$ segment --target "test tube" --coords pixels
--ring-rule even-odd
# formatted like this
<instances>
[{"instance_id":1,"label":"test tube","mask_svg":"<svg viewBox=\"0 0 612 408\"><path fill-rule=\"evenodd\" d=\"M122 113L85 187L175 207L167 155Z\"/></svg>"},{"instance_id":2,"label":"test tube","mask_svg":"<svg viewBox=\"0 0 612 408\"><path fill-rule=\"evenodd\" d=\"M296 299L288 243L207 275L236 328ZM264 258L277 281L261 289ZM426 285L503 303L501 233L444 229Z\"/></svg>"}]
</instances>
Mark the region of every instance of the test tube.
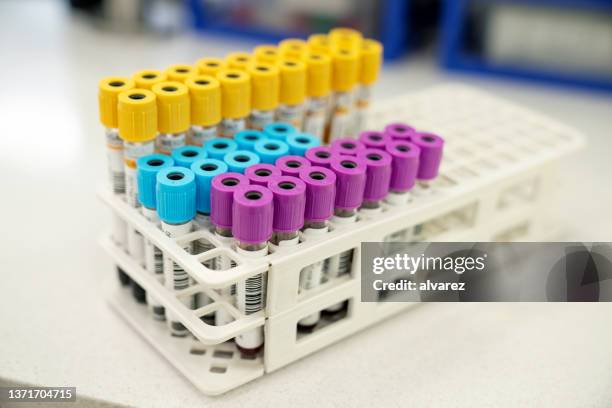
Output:
<instances>
[{"instance_id":1,"label":"test tube","mask_svg":"<svg viewBox=\"0 0 612 408\"><path fill-rule=\"evenodd\" d=\"M328 35L319 33L317 34L313 34L309 36L307 42L308 50L311 52L325 54L329 54L331 44Z\"/></svg>"},{"instance_id":2,"label":"test tube","mask_svg":"<svg viewBox=\"0 0 612 408\"><path fill-rule=\"evenodd\" d=\"M214 177L211 184L211 213L210 220L214 227L216 238L223 243L228 245L233 243L232 227L233 223L233 215L232 211L234 198L233 193L237 188L249 185L249 180L242 174L229 172ZM220 326L225 325L233 320L232 316L224 309L220 309L215 314L215 325ZM215 269L220 270L226 270L235 265L233 261L226 257L221 257L215 260ZM230 301L232 296L235 291L235 285L220 290L220 294Z\"/></svg>"},{"instance_id":3,"label":"test tube","mask_svg":"<svg viewBox=\"0 0 612 408\"><path fill-rule=\"evenodd\" d=\"M392 172L392 157L386 152L379 149L365 149L357 153L357 158L365 162L366 166L366 183L363 198L363 202L359 211L364 218L370 218L382 211L381 203L388 194Z\"/></svg>"},{"instance_id":4,"label":"test tube","mask_svg":"<svg viewBox=\"0 0 612 408\"><path fill-rule=\"evenodd\" d=\"M365 145L358 140L353 139L349 138L341 138L333 141L331 147L333 152L342 155L355 156L361 151L365 150Z\"/></svg>"},{"instance_id":5,"label":"test tube","mask_svg":"<svg viewBox=\"0 0 612 408\"><path fill-rule=\"evenodd\" d=\"M170 156L159 154L153 154L141 157L137 161L137 171L138 193L143 216L150 222L159 228L160 222L157 212L156 189L157 179L157 175L161 170L174 166L174 161ZM155 246L150 240L145 239L144 243L145 269L157 279L160 283L164 284L163 255L160 249ZM147 291L146 296L147 304L154 319L162 321L165 320L165 308L158 300L154 298Z\"/></svg>"},{"instance_id":6,"label":"test tube","mask_svg":"<svg viewBox=\"0 0 612 408\"><path fill-rule=\"evenodd\" d=\"M283 122L274 122L266 125L263 129L264 134L269 138L272 139L286 141L288 136L298 133L295 127L289 123Z\"/></svg>"},{"instance_id":7,"label":"test tube","mask_svg":"<svg viewBox=\"0 0 612 408\"><path fill-rule=\"evenodd\" d=\"M320 146L311 148L306 151L305 156L312 164L314 166L329 168L332 157L336 155L332 152L331 147L327 146Z\"/></svg>"},{"instance_id":8,"label":"test tube","mask_svg":"<svg viewBox=\"0 0 612 408\"><path fill-rule=\"evenodd\" d=\"M219 129L219 136L229 138L233 138L236 133L244 129L246 125L246 121L250 112L250 94L251 90L250 83L250 78L248 74L240 70L232 69L218 71L217 78L221 85L221 106L222 120Z\"/></svg>"},{"instance_id":9,"label":"test tube","mask_svg":"<svg viewBox=\"0 0 612 408\"><path fill-rule=\"evenodd\" d=\"M298 38L288 38L279 42L278 51L282 58L288 58L300 60L304 58L306 54L308 49L306 41Z\"/></svg>"},{"instance_id":10,"label":"test tube","mask_svg":"<svg viewBox=\"0 0 612 408\"><path fill-rule=\"evenodd\" d=\"M264 186L267 186L270 179L274 177L282 175L281 171L275 166L271 164L264 163L260 163L249 167L245 171L245 175L248 179L251 185L252 184Z\"/></svg>"},{"instance_id":11,"label":"test tube","mask_svg":"<svg viewBox=\"0 0 612 408\"><path fill-rule=\"evenodd\" d=\"M276 64L278 57L278 50L277 46L268 44L263 44L265 45L260 45L255 47L253 51L254 58L258 62L262 62L272 64Z\"/></svg>"},{"instance_id":12,"label":"test tube","mask_svg":"<svg viewBox=\"0 0 612 408\"><path fill-rule=\"evenodd\" d=\"M215 77L218 72L223 69L228 68L224 60L220 58L209 57L207 58L203 58L199 59L196 63L196 67L198 68L199 74L203 75L207 75Z\"/></svg>"},{"instance_id":13,"label":"test tube","mask_svg":"<svg viewBox=\"0 0 612 408\"><path fill-rule=\"evenodd\" d=\"M276 167L280 170L283 175L288 176L299 177L300 171L304 168L311 167L310 161L304 157L300 156L293 155L290 155L279 158L275 163Z\"/></svg>"},{"instance_id":14,"label":"test tube","mask_svg":"<svg viewBox=\"0 0 612 408\"><path fill-rule=\"evenodd\" d=\"M208 75L194 75L187 79L185 83L189 90L191 105L191 126L189 134L189 143L198 146L203 146L204 142L217 136L219 123L221 120L221 94L220 83L215 77Z\"/></svg>"},{"instance_id":15,"label":"test tube","mask_svg":"<svg viewBox=\"0 0 612 408\"><path fill-rule=\"evenodd\" d=\"M253 151L255 143L261 140L267 139L269 137L262 132L257 130L246 129L235 134L234 140L238 144L238 149L242 150L246 150Z\"/></svg>"},{"instance_id":16,"label":"test tube","mask_svg":"<svg viewBox=\"0 0 612 408\"><path fill-rule=\"evenodd\" d=\"M190 233L192 229L192 221L196 214L196 192L195 175L190 169L179 167L169 167L159 172L157 176L157 209L163 231L171 239ZM164 260L164 279L166 287L173 291L180 291L189 288L190 278L184 268L165 255ZM167 320L172 335L178 337L185 337L188 333L188 329L167 310ZM180 299L188 308L193 308L193 295L181 297ZM185 243L184 250L191 253L191 245Z\"/></svg>"},{"instance_id":17,"label":"test tube","mask_svg":"<svg viewBox=\"0 0 612 408\"><path fill-rule=\"evenodd\" d=\"M284 59L279 60L278 65L280 73L280 84L279 105L276 111L276 120L280 122L286 122L292 124L296 129L301 130L303 121L304 111L304 104L306 96L306 82L307 80L305 63L296 59Z\"/></svg>"},{"instance_id":18,"label":"test tube","mask_svg":"<svg viewBox=\"0 0 612 408\"><path fill-rule=\"evenodd\" d=\"M207 153L202 147L194 146L183 146L173 150L171 155L174 160L176 166L190 168L191 164L196 161L207 158Z\"/></svg>"},{"instance_id":19,"label":"test tube","mask_svg":"<svg viewBox=\"0 0 612 408\"><path fill-rule=\"evenodd\" d=\"M269 139L265 139L255 143L254 147L254 151L260 158L262 163L274 164L278 158L289 154L289 146L284 142L279 140Z\"/></svg>"},{"instance_id":20,"label":"test tube","mask_svg":"<svg viewBox=\"0 0 612 408\"><path fill-rule=\"evenodd\" d=\"M248 66L247 70L251 79L251 110L249 118L249 128L257 130L262 130L268 124L273 122L275 113L279 102L279 91L280 81L278 68L272 64L261 62L254 62Z\"/></svg>"},{"instance_id":21,"label":"test tube","mask_svg":"<svg viewBox=\"0 0 612 408\"><path fill-rule=\"evenodd\" d=\"M366 148L371 149L375 149L384 150L388 142L392 140L391 136L383 132L377 131L364 131L360 133L359 140Z\"/></svg>"},{"instance_id":22,"label":"test tube","mask_svg":"<svg viewBox=\"0 0 612 408\"><path fill-rule=\"evenodd\" d=\"M308 98L306 104L303 130L306 132L312 134L321 139L324 137L325 127L329 105L329 97L331 90L331 77L332 73L331 64L331 59L328 55L321 53L308 52L304 58L307 68L307 94Z\"/></svg>"},{"instance_id":23,"label":"test tube","mask_svg":"<svg viewBox=\"0 0 612 408\"><path fill-rule=\"evenodd\" d=\"M319 146L321 142L319 138L313 135L306 133L296 133L288 136L287 141L288 146L289 144L290 153L294 155L304 156L309 149Z\"/></svg>"},{"instance_id":24,"label":"test tube","mask_svg":"<svg viewBox=\"0 0 612 408\"><path fill-rule=\"evenodd\" d=\"M402 205L407 203L409 199L409 195L408 191L414 186L419 168L419 161L420 151L419 147L412 143L404 140L396 140L388 143L386 147L386 152L390 154L392 158L392 173L389 187L390 191L385 201L392 205Z\"/></svg>"},{"instance_id":25,"label":"test tube","mask_svg":"<svg viewBox=\"0 0 612 408\"><path fill-rule=\"evenodd\" d=\"M230 172L234 172L238 173L243 174L247 168L260 162L260 157L256 154L250 151L246 150L237 150L232 152L227 153L224 157L224 161L228 166Z\"/></svg>"},{"instance_id":26,"label":"test tube","mask_svg":"<svg viewBox=\"0 0 612 408\"><path fill-rule=\"evenodd\" d=\"M170 154L175 149L185 145L190 124L190 104L189 91L186 85L179 82L171 81L156 83L151 90L156 94L158 109L158 129L159 133L156 140L156 151L163 154Z\"/></svg>"},{"instance_id":27,"label":"test tube","mask_svg":"<svg viewBox=\"0 0 612 408\"><path fill-rule=\"evenodd\" d=\"M355 106L355 116L353 133L361 132L364 128L368 110L371 101L372 87L378 78L382 61L382 57L383 47L379 42L371 39L364 39L361 44L359 75L359 84L356 91Z\"/></svg>"},{"instance_id":28,"label":"test tube","mask_svg":"<svg viewBox=\"0 0 612 408\"><path fill-rule=\"evenodd\" d=\"M327 135L327 140L331 142L336 139L346 137L351 135L353 99L354 99L354 89L357 82L359 71L359 52L353 49L344 47L333 48L331 52L332 62L332 89L333 91L330 110L330 118L329 131Z\"/></svg>"},{"instance_id":29,"label":"test tube","mask_svg":"<svg viewBox=\"0 0 612 408\"><path fill-rule=\"evenodd\" d=\"M246 72L247 68L254 60L253 56L251 54L243 52L235 52L227 55L225 61L229 69L234 69L241 70Z\"/></svg>"},{"instance_id":30,"label":"test tube","mask_svg":"<svg viewBox=\"0 0 612 408\"><path fill-rule=\"evenodd\" d=\"M152 86L158 83L163 82L167 80L167 73L157 70L148 69L136 72L133 76L133 78L136 88L143 89L151 90Z\"/></svg>"},{"instance_id":31,"label":"test tube","mask_svg":"<svg viewBox=\"0 0 612 408\"><path fill-rule=\"evenodd\" d=\"M272 237L273 217L274 210L273 203L273 194L268 188L257 185L248 185L237 188L234 192L234 199L232 208L233 216L232 232L234 236L237 250L241 255L251 258L258 258L265 257L268 253L268 240ZM241 313L248 315L261 311L264 307L266 286L264 274L259 274L245 280L237 282L236 287L237 306ZM235 339L236 345L241 354L247 356L254 356L262 349L264 341L263 327L259 327L239 335Z\"/></svg>"},{"instance_id":32,"label":"test tube","mask_svg":"<svg viewBox=\"0 0 612 408\"><path fill-rule=\"evenodd\" d=\"M362 160L352 156L337 155L331 158L330 167L336 175L336 192L334 206L334 215L332 218L332 223L339 227L349 225L357 221L357 209L361 206L366 183L366 165ZM334 279L346 274L350 273L352 265L353 249L349 249L341 253L328 258L325 273L325 280ZM345 302L340 302L325 309L323 313L334 316L341 312L345 307Z\"/></svg>"},{"instance_id":33,"label":"test tube","mask_svg":"<svg viewBox=\"0 0 612 408\"><path fill-rule=\"evenodd\" d=\"M275 252L287 246L296 246L299 242L299 231L304 226L305 196L306 184L298 178L293 176L277 176L269 180L267 188L272 192L273 196L274 215L273 216L273 232L270 242L270 251Z\"/></svg>"},{"instance_id":34,"label":"test tube","mask_svg":"<svg viewBox=\"0 0 612 408\"><path fill-rule=\"evenodd\" d=\"M388 135L391 139L396 140L400 140L411 141L416 132L414 128L404 123L400 122L397 122L386 125L384 129L384 134Z\"/></svg>"},{"instance_id":35,"label":"test tube","mask_svg":"<svg viewBox=\"0 0 612 408\"><path fill-rule=\"evenodd\" d=\"M235 140L224 138L214 138L207 141L204 145L204 149L206 152L208 157L220 160L223 160L224 156L228 153L237 150L238 146Z\"/></svg>"},{"instance_id":36,"label":"test tube","mask_svg":"<svg viewBox=\"0 0 612 408\"><path fill-rule=\"evenodd\" d=\"M105 127L106 148L108 175L111 187L114 194L121 195L125 194L125 178L123 158L123 152L124 148L122 139L119 137L118 124L118 114L117 110L118 100L118 96L121 92L134 88L134 82L130 79L123 77L109 77L102 79L99 83L99 91L98 95L99 103L99 115L100 121ZM112 216L112 238L117 245L125 249L127 242L127 226L121 217L113 213ZM118 265L117 270L120 281L124 285L129 284L130 278Z\"/></svg>"},{"instance_id":37,"label":"test tube","mask_svg":"<svg viewBox=\"0 0 612 408\"><path fill-rule=\"evenodd\" d=\"M327 168L316 166L303 168L300 172L300 178L306 185L306 203L304 215L305 221L303 235L303 240L315 239L327 233L329 229L329 221L333 215L335 194L336 177L335 173ZM299 287L301 293L318 287L323 281L324 260L321 260L307 266L300 272ZM316 312L299 320L297 329L303 332L311 332L320 319L320 312Z\"/></svg>"},{"instance_id":38,"label":"test tube","mask_svg":"<svg viewBox=\"0 0 612 408\"><path fill-rule=\"evenodd\" d=\"M157 107L155 94L148 90L135 88L118 94L118 121L119 137L124 141L124 165L126 196L126 201L132 208L138 208L140 204L138 197L138 186L136 176L136 162L140 157L153 154L155 149L155 140L157 133ZM128 252L139 264L144 264L144 243L142 234L133 228L127 228L127 246Z\"/></svg>"},{"instance_id":39,"label":"test tube","mask_svg":"<svg viewBox=\"0 0 612 408\"><path fill-rule=\"evenodd\" d=\"M173 81L183 83L189 78L199 73L199 70L194 66L186 64L174 64L167 68L166 71L168 81Z\"/></svg>"},{"instance_id":40,"label":"test tube","mask_svg":"<svg viewBox=\"0 0 612 408\"><path fill-rule=\"evenodd\" d=\"M418 131L412 138L412 143L419 147L420 151L418 172L417 177L420 186L422 190L431 190L431 181L437 177L443 154L444 139L437 135L429 132L422 132Z\"/></svg>"}]
</instances>

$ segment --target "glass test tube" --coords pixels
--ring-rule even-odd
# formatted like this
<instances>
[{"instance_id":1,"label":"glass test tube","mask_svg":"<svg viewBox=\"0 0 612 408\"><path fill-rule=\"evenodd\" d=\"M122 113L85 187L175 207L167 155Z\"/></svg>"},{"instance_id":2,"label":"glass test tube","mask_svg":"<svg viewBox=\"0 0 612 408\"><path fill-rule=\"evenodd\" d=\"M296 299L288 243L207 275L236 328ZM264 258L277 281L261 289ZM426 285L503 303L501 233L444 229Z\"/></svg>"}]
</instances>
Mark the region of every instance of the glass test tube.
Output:
<instances>
[{"instance_id":1,"label":"glass test tube","mask_svg":"<svg viewBox=\"0 0 612 408\"><path fill-rule=\"evenodd\" d=\"M274 208L273 225L273 233L270 242L270 252L276 252L285 247L296 246L299 242L299 231L303 226L304 222L305 198L306 184L297 177L284 175L275 177L270 179L267 187L272 193L274 198L273 203Z\"/></svg>"},{"instance_id":2,"label":"glass test tube","mask_svg":"<svg viewBox=\"0 0 612 408\"><path fill-rule=\"evenodd\" d=\"M330 109L330 116L327 137L327 141L331 142L336 139L351 136L353 115L352 117L354 89L357 82L359 71L359 55L358 51L348 48L333 48L331 53L332 61L332 88L333 92Z\"/></svg>"},{"instance_id":3,"label":"glass test tube","mask_svg":"<svg viewBox=\"0 0 612 408\"><path fill-rule=\"evenodd\" d=\"M279 102L279 91L280 81L278 68L272 64L261 62L254 62L248 66L247 70L251 79L251 110L248 122L249 129L262 130L268 124L273 122L275 113Z\"/></svg>"},{"instance_id":4,"label":"glass test tube","mask_svg":"<svg viewBox=\"0 0 612 408\"><path fill-rule=\"evenodd\" d=\"M329 105L329 99L331 88L331 76L332 72L331 65L331 59L328 55L321 53L308 52L304 58L307 68L307 94L308 98L306 104L303 131L322 139L324 138L325 127Z\"/></svg>"},{"instance_id":5,"label":"glass test tube","mask_svg":"<svg viewBox=\"0 0 612 408\"><path fill-rule=\"evenodd\" d=\"M219 81L214 76L201 74L192 76L185 81L185 85L188 86L191 103L191 110L190 114L191 124L188 141L191 144L197 146L203 146L206 141L211 139L217 137L219 124L221 120L221 90Z\"/></svg>"},{"instance_id":6,"label":"glass test tube","mask_svg":"<svg viewBox=\"0 0 612 408\"><path fill-rule=\"evenodd\" d=\"M388 194L392 171L392 158L387 152L377 149L365 149L358 152L356 157L366 163L366 183L363 198L363 202L358 212L365 218L371 218L382 211L381 203Z\"/></svg>"},{"instance_id":7,"label":"glass test tube","mask_svg":"<svg viewBox=\"0 0 612 408\"><path fill-rule=\"evenodd\" d=\"M158 109L158 135L156 139L156 149L158 153L167 154L171 154L173 150L185 146L190 125L190 104L189 89L183 83L172 81L165 81L154 85L151 90L156 94Z\"/></svg>"},{"instance_id":8,"label":"glass test tube","mask_svg":"<svg viewBox=\"0 0 612 408\"><path fill-rule=\"evenodd\" d=\"M351 134L357 134L364 129L368 110L371 103L371 99L372 87L378 78L382 61L383 47L379 42L371 39L364 39L361 45L360 55L359 84L357 87L355 101L355 111L354 128Z\"/></svg>"},{"instance_id":9,"label":"glass test tube","mask_svg":"<svg viewBox=\"0 0 612 408\"><path fill-rule=\"evenodd\" d=\"M283 58L278 63L280 74L280 84L279 105L276 111L276 121L290 123L298 130L302 129L304 110L304 105L306 97L306 81L307 79L305 63L299 60Z\"/></svg>"},{"instance_id":10,"label":"glass test tube","mask_svg":"<svg viewBox=\"0 0 612 408\"><path fill-rule=\"evenodd\" d=\"M219 127L219 137L233 138L236 133L246 128L246 121L251 109L251 95L250 77L247 73L240 70L232 69L222 70L217 73L217 78L220 82L221 86L221 108L222 120Z\"/></svg>"}]
</instances>

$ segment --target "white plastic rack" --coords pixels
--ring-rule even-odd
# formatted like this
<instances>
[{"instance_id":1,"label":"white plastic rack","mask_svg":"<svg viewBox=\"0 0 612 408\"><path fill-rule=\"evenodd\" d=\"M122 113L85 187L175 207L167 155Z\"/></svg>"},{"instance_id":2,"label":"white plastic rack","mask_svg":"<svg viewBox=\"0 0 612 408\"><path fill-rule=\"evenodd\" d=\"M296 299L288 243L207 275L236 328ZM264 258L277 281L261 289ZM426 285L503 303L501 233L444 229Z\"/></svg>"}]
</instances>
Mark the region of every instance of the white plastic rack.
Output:
<instances>
[{"instance_id":1,"label":"white plastic rack","mask_svg":"<svg viewBox=\"0 0 612 408\"><path fill-rule=\"evenodd\" d=\"M360 242L399 239L418 241L525 241L546 239L559 225L554 213L555 167L567 155L582 145L584 138L574 130L547 118L474 89L459 85L446 85L379 103L369 114L368 129L381 129L388 123L401 121L436 133L447 139L439 177L429 187L417 186L411 194L411 202L401 207L385 206L380 214L372 219L361 219L349 227L337 226L320 238L289 247L260 259L245 259L230 246L221 242L209 231L199 230L175 239L169 238L107 188L98 195L112 210L186 270L196 284L181 292L171 292L107 237L101 243L114 261L135 281L162 303L194 336L186 338L172 338L165 323L153 320L144 305L135 302L127 288L118 289L110 300L116 310L187 378L206 394L214 395L223 393L292 362L413 305L409 303L360 303ZM266 307L262 312L246 316L218 294L218 290L260 273L267 273ZM350 274L333 279L310 291L299 293L299 275L302 268L347 250L353 250L353 260ZM243 358L229 339L259 326L264 326L265 344L263 355L255 358ZM348 301L347 313L334 321L322 320L311 334L298 333L297 322L304 317L342 301ZM211 326L200 318L220 309L226 309L235 320L224 326ZM196 310L188 309L179 298L203 292L213 300L211 304ZM207 252L190 254L183 250L183 244L202 239L209 241L215 247ZM228 257L237 265L226 270L210 270L203 265L208 259Z\"/></svg>"}]
</instances>

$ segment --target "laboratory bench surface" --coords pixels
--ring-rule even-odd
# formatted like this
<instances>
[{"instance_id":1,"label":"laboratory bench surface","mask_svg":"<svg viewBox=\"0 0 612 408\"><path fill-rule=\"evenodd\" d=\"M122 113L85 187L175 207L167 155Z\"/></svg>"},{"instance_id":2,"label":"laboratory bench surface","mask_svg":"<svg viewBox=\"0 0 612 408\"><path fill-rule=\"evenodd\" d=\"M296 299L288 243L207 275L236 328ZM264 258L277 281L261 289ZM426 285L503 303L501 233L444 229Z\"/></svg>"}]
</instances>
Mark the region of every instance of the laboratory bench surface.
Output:
<instances>
[{"instance_id":1,"label":"laboratory bench surface","mask_svg":"<svg viewBox=\"0 0 612 408\"><path fill-rule=\"evenodd\" d=\"M94 194L106 175L103 131L97 120L97 82L102 76L124 74L148 67L163 67L254 45L212 37L182 35L168 38L148 35L107 33L65 13L62 2L4 1L0 3L0 41L2 89L0 93L2 232L0 256L0 382L52 386L74 386L90 405L104 401L114 405L157 407L372 406L473 407L477 406L612 407L612 304L429 304L404 313L238 389L216 398L203 396L112 311L104 296L116 285L110 260L96 242L107 226L110 215ZM387 66L375 94L380 99L448 81L465 81L574 126L588 136L588 146L562 164L561 200L566 226L565 240L609 241L612 233L610 178L612 167L610 133L612 122L612 98L608 95L476 77L452 75L437 69L430 57L422 56Z\"/></svg>"}]
</instances>

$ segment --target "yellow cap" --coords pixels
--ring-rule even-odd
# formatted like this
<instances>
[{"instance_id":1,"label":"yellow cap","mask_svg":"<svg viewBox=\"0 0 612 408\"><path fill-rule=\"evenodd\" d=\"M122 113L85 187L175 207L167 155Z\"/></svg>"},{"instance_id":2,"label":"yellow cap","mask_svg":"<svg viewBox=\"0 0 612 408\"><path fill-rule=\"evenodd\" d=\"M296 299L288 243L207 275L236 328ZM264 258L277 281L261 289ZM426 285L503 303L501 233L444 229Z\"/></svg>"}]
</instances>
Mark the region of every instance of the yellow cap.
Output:
<instances>
[{"instance_id":1,"label":"yellow cap","mask_svg":"<svg viewBox=\"0 0 612 408\"><path fill-rule=\"evenodd\" d=\"M99 91L98 95L99 105L99 115L101 123L108 128L118 128L118 123L117 103L119 93L134 88L134 83L131 79L124 77L108 77L103 79L99 83Z\"/></svg>"},{"instance_id":2,"label":"yellow cap","mask_svg":"<svg viewBox=\"0 0 612 408\"><path fill-rule=\"evenodd\" d=\"M167 77L166 73L158 70L143 70L137 72L133 75L133 79L137 88L150 90L156 83L162 82L167 80Z\"/></svg>"},{"instance_id":3,"label":"yellow cap","mask_svg":"<svg viewBox=\"0 0 612 408\"><path fill-rule=\"evenodd\" d=\"M324 34L313 34L309 36L307 43L309 50L316 53L330 53L330 43L328 35Z\"/></svg>"},{"instance_id":4,"label":"yellow cap","mask_svg":"<svg viewBox=\"0 0 612 408\"><path fill-rule=\"evenodd\" d=\"M323 97L329 94L331 86L331 77L332 72L331 63L331 59L328 55L321 53L309 52L304 59L307 67L307 95L311 97Z\"/></svg>"},{"instance_id":5,"label":"yellow cap","mask_svg":"<svg viewBox=\"0 0 612 408\"><path fill-rule=\"evenodd\" d=\"M257 62L276 63L278 56L278 48L274 45L259 45L253 49L253 54Z\"/></svg>"},{"instance_id":6,"label":"yellow cap","mask_svg":"<svg viewBox=\"0 0 612 408\"><path fill-rule=\"evenodd\" d=\"M166 71L168 81L175 81L179 82L184 83L186 79L198 73L198 70L194 66L185 64L177 64L171 65Z\"/></svg>"},{"instance_id":7,"label":"yellow cap","mask_svg":"<svg viewBox=\"0 0 612 408\"><path fill-rule=\"evenodd\" d=\"M346 48L340 48L332 50L332 89L335 91L344 92L352 90L357 83L359 72L359 59L360 55L358 51Z\"/></svg>"},{"instance_id":8,"label":"yellow cap","mask_svg":"<svg viewBox=\"0 0 612 408\"><path fill-rule=\"evenodd\" d=\"M153 86L152 90L155 94L157 98L158 116L158 131L161 133L181 133L187 131L190 125L190 105L189 90L185 84L175 81L166 81Z\"/></svg>"},{"instance_id":9,"label":"yellow cap","mask_svg":"<svg viewBox=\"0 0 612 408\"><path fill-rule=\"evenodd\" d=\"M306 67L305 63L299 60L286 58L280 60L277 65L279 67L280 75L280 94L279 99L280 103L288 105L295 105L303 103L306 95Z\"/></svg>"},{"instance_id":10,"label":"yellow cap","mask_svg":"<svg viewBox=\"0 0 612 408\"><path fill-rule=\"evenodd\" d=\"M155 94L150 90L134 88L120 93L118 97L118 122L119 136L124 140L128 142L147 142L155 139L157 132L157 107Z\"/></svg>"},{"instance_id":11,"label":"yellow cap","mask_svg":"<svg viewBox=\"0 0 612 408\"><path fill-rule=\"evenodd\" d=\"M245 71L234 69L225 69L216 74L221 86L221 98L222 106L221 110L223 118L236 119L247 117L250 111L250 95L251 91L250 82L250 76Z\"/></svg>"},{"instance_id":12,"label":"yellow cap","mask_svg":"<svg viewBox=\"0 0 612 408\"><path fill-rule=\"evenodd\" d=\"M354 49L359 49L363 38L362 34L358 31L351 28L340 27L330 30L329 34L329 38L331 43L333 47L342 47Z\"/></svg>"},{"instance_id":13,"label":"yellow cap","mask_svg":"<svg viewBox=\"0 0 612 408\"><path fill-rule=\"evenodd\" d=\"M365 39L362 44L361 51L359 80L362 84L369 85L373 84L378 78L379 73L382 61L382 57L383 47L379 42L371 39Z\"/></svg>"},{"instance_id":14,"label":"yellow cap","mask_svg":"<svg viewBox=\"0 0 612 408\"><path fill-rule=\"evenodd\" d=\"M274 65L262 62L256 62L249 65L248 72L251 78L251 109L262 110L260 111L273 110L278 106L280 81L278 68Z\"/></svg>"},{"instance_id":15,"label":"yellow cap","mask_svg":"<svg viewBox=\"0 0 612 408\"><path fill-rule=\"evenodd\" d=\"M202 58L197 61L196 65L199 71L199 74L205 75L209 75L213 76L222 69L227 68L225 61L220 58L209 57L211 58Z\"/></svg>"},{"instance_id":16,"label":"yellow cap","mask_svg":"<svg viewBox=\"0 0 612 408\"><path fill-rule=\"evenodd\" d=\"M241 70L246 71L248 64L253 61L253 57L251 54L242 52L235 52L227 55L226 57L226 61L228 68L233 69L237 69Z\"/></svg>"},{"instance_id":17,"label":"yellow cap","mask_svg":"<svg viewBox=\"0 0 612 408\"><path fill-rule=\"evenodd\" d=\"M280 55L284 58L301 59L305 56L307 49L307 44L304 40L295 38L291 38L283 40L279 43L279 51Z\"/></svg>"},{"instance_id":18,"label":"yellow cap","mask_svg":"<svg viewBox=\"0 0 612 408\"><path fill-rule=\"evenodd\" d=\"M221 121L221 90L219 81L215 77L208 75L197 75L189 78L185 81L185 85L189 88L189 92L191 100L191 123L203 127L215 125Z\"/></svg>"}]
</instances>

